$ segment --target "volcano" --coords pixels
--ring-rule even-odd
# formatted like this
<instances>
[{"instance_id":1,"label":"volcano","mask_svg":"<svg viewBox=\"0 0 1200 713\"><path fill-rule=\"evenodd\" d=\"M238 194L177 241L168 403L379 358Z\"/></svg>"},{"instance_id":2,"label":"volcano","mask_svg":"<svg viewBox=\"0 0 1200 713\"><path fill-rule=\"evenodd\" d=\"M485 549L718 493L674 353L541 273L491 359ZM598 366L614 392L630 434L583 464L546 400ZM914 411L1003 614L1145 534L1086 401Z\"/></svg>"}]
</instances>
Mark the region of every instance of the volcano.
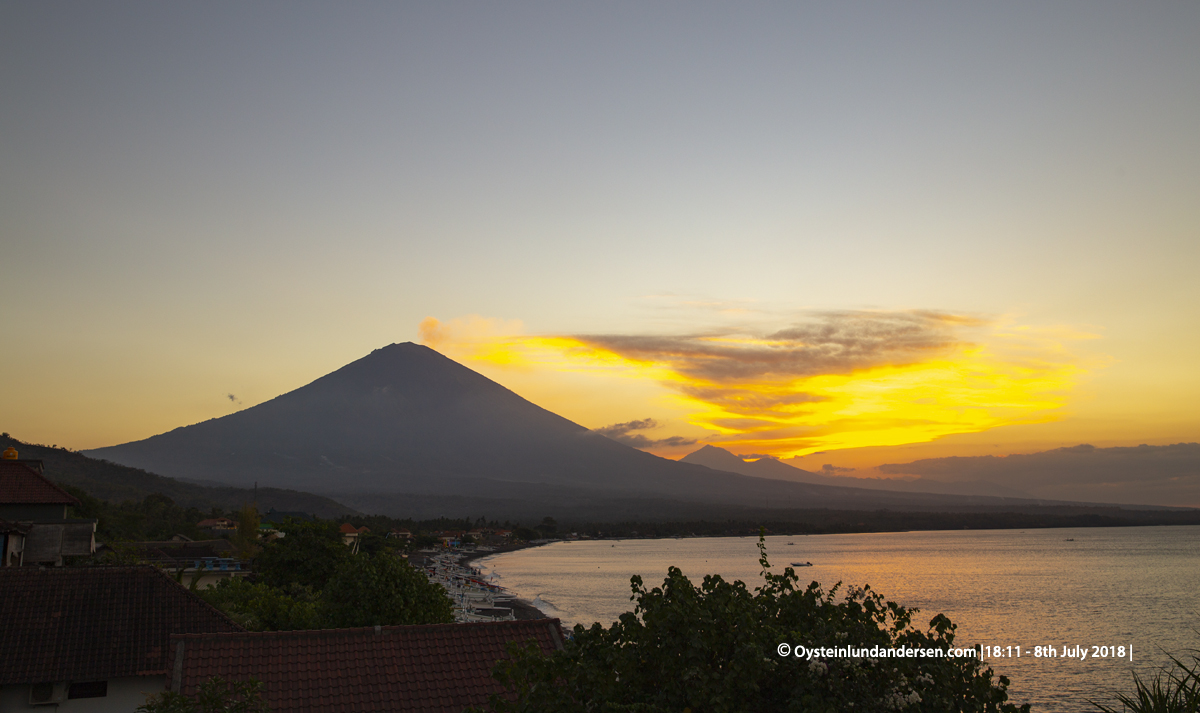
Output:
<instances>
[{"instance_id":1,"label":"volcano","mask_svg":"<svg viewBox=\"0 0 1200 713\"><path fill-rule=\"evenodd\" d=\"M593 502L679 502L760 508L928 509L1031 504L1035 501L892 492L758 478L661 458L613 441L536 405L504 387L426 347L405 343L386 346L305 386L238 413L180 428L139 441L88 451L88 455L183 480L246 487L255 484L325 494L358 508L398 512L397 501L457 498L483 507L488 499L512 503L535 502L541 508Z\"/></svg>"}]
</instances>

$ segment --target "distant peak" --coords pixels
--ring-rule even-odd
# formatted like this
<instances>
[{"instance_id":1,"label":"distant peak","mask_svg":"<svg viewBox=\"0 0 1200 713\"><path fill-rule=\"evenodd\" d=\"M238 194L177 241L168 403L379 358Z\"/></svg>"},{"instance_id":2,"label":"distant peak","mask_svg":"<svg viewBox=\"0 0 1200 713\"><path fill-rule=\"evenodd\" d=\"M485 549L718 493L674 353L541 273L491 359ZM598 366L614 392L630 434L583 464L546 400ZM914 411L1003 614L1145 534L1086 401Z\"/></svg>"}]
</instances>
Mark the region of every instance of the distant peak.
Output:
<instances>
[{"instance_id":1,"label":"distant peak","mask_svg":"<svg viewBox=\"0 0 1200 713\"><path fill-rule=\"evenodd\" d=\"M696 451L693 452L693 454L698 453L704 453L719 452L728 454L733 455L731 452L725 449L708 444L706 444Z\"/></svg>"},{"instance_id":2,"label":"distant peak","mask_svg":"<svg viewBox=\"0 0 1200 713\"><path fill-rule=\"evenodd\" d=\"M741 459L726 449L710 445L704 445L704 446L680 459L682 462L690 462L704 464L719 462L728 464L734 461L741 463Z\"/></svg>"}]
</instances>

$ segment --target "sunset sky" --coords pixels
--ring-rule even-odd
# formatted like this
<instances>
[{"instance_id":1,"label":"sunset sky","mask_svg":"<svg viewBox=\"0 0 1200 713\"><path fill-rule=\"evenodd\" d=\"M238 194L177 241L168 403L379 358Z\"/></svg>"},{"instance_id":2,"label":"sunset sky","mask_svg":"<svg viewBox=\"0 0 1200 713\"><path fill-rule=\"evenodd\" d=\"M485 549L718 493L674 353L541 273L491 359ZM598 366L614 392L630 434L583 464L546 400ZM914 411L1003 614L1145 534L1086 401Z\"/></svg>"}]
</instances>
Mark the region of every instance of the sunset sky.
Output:
<instances>
[{"instance_id":1,"label":"sunset sky","mask_svg":"<svg viewBox=\"0 0 1200 713\"><path fill-rule=\"evenodd\" d=\"M1200 3L1069 2L980 4L950 3L169 3L0 2L0 377L0 428L23 440L86 449L125 442L243 409L290 391L392 342L422 342L577 423L640 437L646 450L677 458L707 442L734 451L856 468L947 455L1023 453L1081 443L1108 446L1200 441Z\"/></svg>"}]
</instances>

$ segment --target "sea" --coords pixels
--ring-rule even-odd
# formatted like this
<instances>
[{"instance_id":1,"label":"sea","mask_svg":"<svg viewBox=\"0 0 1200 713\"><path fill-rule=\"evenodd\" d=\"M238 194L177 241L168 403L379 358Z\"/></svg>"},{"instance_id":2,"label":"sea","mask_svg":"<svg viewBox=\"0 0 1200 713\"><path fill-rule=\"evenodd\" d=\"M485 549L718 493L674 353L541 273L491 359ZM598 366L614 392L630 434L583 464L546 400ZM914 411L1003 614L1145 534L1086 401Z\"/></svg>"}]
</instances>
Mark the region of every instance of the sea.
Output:
<instances>
[{"instance_id":1,"label":"sea","mask_svg":"<svg viewBox=\"0 0 1200 713\"><path fill-rule=\"evenodd\" d=\"M1096 711L1091 700L1114 705L1112 693L1131 689L1134 670L1146 678L1169 662L1168 654L1189 658L1200 645L1200 526L946 531L766 537L766 548L773 572L795 563L813 563L796 569L803 583L816 580L824 588L868 585L889 600L920 611L913 622L923 625L940 612L957 625L956 645L989 647L988 665L1010 679L1010 702L1032 704L1034 711ZM669 566L679 567L697 586L707 573L745 582L753 590L761 581L756 537L562 541L490 557L474 563L504 587L570 627L576 624L611 623L632 608L630 576L640 575L648 588L661 584Z\"/></svg>"}]
</instances>

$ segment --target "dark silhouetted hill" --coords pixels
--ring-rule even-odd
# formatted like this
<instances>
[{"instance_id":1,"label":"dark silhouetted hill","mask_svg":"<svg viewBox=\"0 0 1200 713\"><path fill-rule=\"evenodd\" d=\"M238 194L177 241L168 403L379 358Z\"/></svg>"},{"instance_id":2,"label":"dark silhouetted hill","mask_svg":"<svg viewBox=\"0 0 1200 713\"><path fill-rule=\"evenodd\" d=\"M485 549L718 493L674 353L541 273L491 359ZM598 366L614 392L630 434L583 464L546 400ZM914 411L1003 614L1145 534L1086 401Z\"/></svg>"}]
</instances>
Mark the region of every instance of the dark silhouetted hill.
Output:
<instances>
[{"instance_id":1,"label":"dark silhouetted hill","mask_svg":"<svg viewBox=\"0 0 1200 713\"><path fill-rule=\"evenodd\" d=\"M1106 502L1125 503L1155 502L1200 507L1200 443L1178 443L1173 445L1099 448L1087 444L1027 454L1000 456L952 457L919 460L909 463L881 465L878 470L886 473L927 476L966 483L985 481L1005 482L1039 497L1065 499L1101 499Z\"/></svg>"},{"instance_id":2,"label":"dark silhouetted hill","mask_svg":"<svg viewBox=\"0 0 1200 713\"><path fill-rule=\"evenodd\" d=\"M727 450L707 444L700 449L682 458L681 462L693 463L715 469L756 477L768 478L822 485L918 493L930 493L975 496L988 496L1030 499L1034 496L1016 489L981 480L956 482L946 482L919 477L904 479L859 478L816 473L795 467L770 457L762 457L748 463Z\"/></svg>"},{"instance_id":3,"label":"dark silhouetted hill","mask_svg":"<svg viewBox=\"0 0 1200 713\"><path fill-rule=\"evenodd\" d=\"M139 501L151 494L165 495L182 507L194 507L206 511L215 506L231 512L254 500L254 490L224 485L212 487L183 482L139 469L100 460L64 449L26 443L7 436L0 436L0 451L11 446L17 449L20 459L43 460L46 476L57 483L77 486L93 496L110 502ZM328 518L357 514L352 508L322 496L278 488L259 488L257 496L260 511L265 512L273 508L280 511L305 512Z\"/></svg>"}]
</instances>

